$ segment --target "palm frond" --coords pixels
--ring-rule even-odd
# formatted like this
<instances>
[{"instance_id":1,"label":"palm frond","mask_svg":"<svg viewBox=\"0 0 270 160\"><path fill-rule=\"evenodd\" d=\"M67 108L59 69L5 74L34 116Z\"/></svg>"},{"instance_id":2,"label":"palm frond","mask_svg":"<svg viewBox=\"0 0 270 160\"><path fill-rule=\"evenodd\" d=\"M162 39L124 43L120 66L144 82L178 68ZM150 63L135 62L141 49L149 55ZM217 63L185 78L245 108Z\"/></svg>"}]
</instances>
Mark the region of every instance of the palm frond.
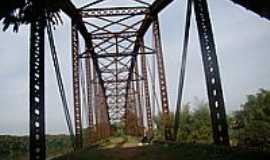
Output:
<instances>
[{"instance_id":1,"label":"palm frond","mask_svg":"<svg viewBox=\"0 0 270 160\"><path fill-rule=\"evenodd\" d=\"M61 18L60 15L60 10L63 0L42 0L44 1L36 0L27 0L29 1L21 0L10 0L9 2L5 4L0 7L0 20L4 18L3 23L4 24L3 31L5 31L12 26L13 26L13 31L18 33L19 27L22 24L28 24L32 22L36 17L37 16L39 16L42 11L46 12L45 16L46 15L45 19L54 26L58 25L63 23Z\"/></svg>"}]
</instances>

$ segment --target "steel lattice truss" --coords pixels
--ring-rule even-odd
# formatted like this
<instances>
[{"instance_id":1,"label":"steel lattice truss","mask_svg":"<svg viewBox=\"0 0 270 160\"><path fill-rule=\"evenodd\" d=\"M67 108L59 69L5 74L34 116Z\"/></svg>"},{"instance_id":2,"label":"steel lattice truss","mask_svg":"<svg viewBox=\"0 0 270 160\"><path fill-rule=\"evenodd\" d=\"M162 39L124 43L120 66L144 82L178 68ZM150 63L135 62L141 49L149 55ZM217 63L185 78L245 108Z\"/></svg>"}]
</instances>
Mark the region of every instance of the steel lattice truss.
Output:
<instances>
[{"instance_id":1,"label":"steel lattice truss","mask_svg":"<svg viewBox=\"0 0 270 160\"><path fill-rule=\"evenodd\" d=\"M142 135L144 128L144 119L147 119L148 133L151 134L153 120L151 113L151 108L147 75L146 63L144 59L146 54L156 54L157 63L157 67L159 75L160 97L162 103L161 107L164 114L164 118L169 120L169 108L166 83L162 49L158 18L158 13L169 4L172 0L155 0L150 1L132 0L126 1L98 0L82 7L74 12L70 13L73 17L72 22L72 37L73 85L75 128L75 144L76 148L81 148L82 144L82 127L81 123L82 105L87 104L89 128L96 131L100 139L108 137L111 132L111 128L110 124L113 122L125 122L126 132L131 134ZM152 24L152 31L154 48L148 47L144 44L144 35L149 29ZM81 53L79 48L81 43L77 33L80 32L85 42L85 52ZM170 140L172 136L169 127L169 123L165 123L165 138ZM142 98L146 102L145 106L141 103ZM144 106L146 111L146 115L144 115ZM139 59L143 60L138 64ZM69 13L69 8L65 11ZM82 83L86 79L86 84Z\"/></svg>"},{"instance_id":2,"label":"steel lattice truss","mask_svg":"<svg viewBox=\"0 0 270 160\"><path fill-rule=\"evenodd\" d=\"M75 127L75 148L80 149L83 145L82 119L83 103L87 106L89 128L95 135L98 140L110 136L111 130L110 122L122 120L126 122L126 132L130 134L139 133L138 136L144 127L144 121L145 119L150 133L153 128L152 115L150 99L149 75L146 63L146 55L151 54L155 54L157 65L157 69L159 84L159 95L162 111L164 117L162 117L166 140L171 140L172 136L171 131L167 90L160 30L158 18L158 13L174 0L97 0L78 9L73 5L71 1L64 1L61 8L72 20L72 44L74 115ZM214 39L208 8L207 0L192 0L193 6L195 14L200 42L208 95L213 131L213 139L216 144L229 145L228 129L222 88ZM46 27L45 9L41 9L39 14L31 21L30 50L30 159L45 159L45 136L44 67L44 31ZM269 3L264 4L256 1L246 2L239 0L232 0L269 19ZM152 24L153 45L152 48L144 45L144 36ZM82 37L86 47L85 52L81 53L79 48L81 47L79 32ZM57 61L57 57L53 56L54 62ZM52 33L49 36L52 44ZM82 83L82 79L86 80L86 84ZM60 86L60 90L63 90L64 86ZM55 46L53 49L56 55ZM61 77L60 72L57 77Z\"/></svg>"},{"instance_id":3,"label":"steel lattice truss","mask_svg":"<svg viewBox=\"0 0 270 160\"><path fill-rule=\"evenodd\" d=\"M135 72L134 73L139 75L131 77L131 73L133 72L134 65L137 55L142 54L152 54L156 51L150 48L145 46L145 52L135 51L137 41L139 37L139 32L145 19L150 12L150 7L154 0L144 1L135 0L125 1L116 1L105 0L101 1L97 1L89 4L81 8L81 11L84 22L92 36L92 41L95 54L90 55L86 52L80 56L86 58L90 56L97 62L96 68L100 83L104 91L109 114L111 120L118 120L122 119L126 111L128 95L133 93L132 92L128 93L129 82L142 80L142 76ZM111 6L115 5L115 7Z\"/></svg>"}]
</instances>

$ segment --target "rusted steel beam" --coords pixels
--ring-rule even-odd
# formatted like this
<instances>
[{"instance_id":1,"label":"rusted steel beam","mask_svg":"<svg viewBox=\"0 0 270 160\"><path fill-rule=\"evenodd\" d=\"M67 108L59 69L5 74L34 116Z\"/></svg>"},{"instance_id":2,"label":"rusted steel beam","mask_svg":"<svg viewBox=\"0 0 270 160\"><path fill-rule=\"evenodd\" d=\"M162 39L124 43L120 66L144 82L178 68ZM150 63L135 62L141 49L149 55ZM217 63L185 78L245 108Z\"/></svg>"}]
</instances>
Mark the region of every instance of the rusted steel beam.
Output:
<instances>
[{"instance_id":1,"label":"rusted steel beam","mask_svg":"<svg viewBox=\"0 0 270 160\"><path fill-rule=\"evenodd\" d=\"M159 82L160 94L162 110L165 121L165 139L168 140L172 140L173 136L172 138L170 119L171 118L170 115L168 98L167 91L167 87L165 71L165 67L163 59L164 55L163 54L161 39L160 30L159 24L158 17L156 17L153 23L153 33L155 49L156 49L157 53L156 55L157 63L159 78Z\"/></svg>"},{"instance_id":2,"label":"rusted steel beam","mask_svg":"<svg viewBox=\"0 0 270 160\"><path fill-rule=\"evenodd\" d=\"M92 77L92 71L90 58L88 58L85 60L86 76L87 91L87 95L88 111L88 116L89 128L92 129L94 128L93 119L93 110L92 97L93 99L92 94L93 94L92 89L92 85L91 81Z\"/></svg>"},{"instance_id":3,"label":"rusted steel beam","mask_svg":"<svg viewBox=\"0 0 270 160\"><path fill-rule=\"evenodd\" d=\"M126 94L107 94L108 97L112 97L119 96L121 98L125 98L125 96ZM130 94L131 93L128 94L129 96Z\"/></svg>"},{"instance_id":4,"label":"rusted steel beam","mask_svg":"<svg viewBox=\"0 0 270 160\"><path fill-rule=\"evenodd\" d=\"M72 36L71 35L72 39L72 62L73 68L72 66L73 72L73 89L74 107L74 112L75 130L75 149L81 149L83 144L82 139L82 131L81 112L81 108L80 89L80 80L79 61L79 57L78 59L79 53L79 41L78 32L76 26L77 25L72 24L72 32L71 30Z\"/></svg>"},{"instance_id":5,"label":"rusted steel beam","mask_svg":"<svg viewBox=\"0 0 270 160\"><path fill-rule=\"evenodd\" d=\"M147 68L146 59L145 55L142 55L141 58L141 67L142 67L141 69L143 74L144 80L144 98L145 102L146 114L148 130L150 135L153 133L153 123L151 107L150 101L150 97L149 88L148 79ZM141 43L143 47L143 40L141 40ZM141 48L142 52L143 52L143 50L145 49Z\"/></svg>"},{"instance_id":6,"label":"rusted steel beam","mask_svg":"<svg viewBox=\"0 0 270 160\"><path fill-rule=\"evenodd\" d=\"M117 44L111 44L112 46L115 45L119 48L121 45L121 41L129 41L130 45L126 48L123 48L126 53L121 52L117 52L116 59L127 56L132 60L127 62L123 59L124 63L130 63L130 65L126 65L129 67L128 79L127 83L126 96L128 96L129 83L131 83L132 79L131 77L136 59L134 60L135 57L141 53L138 52L139 48L138 42L139 44L138 38L142 38L145 33L152 23L152 19L153 15L157 15L159 11L160 11L172 1L157 0L149 8L143 7L126 7L114 8L92 9L85 9L85 7L78 12L72 3L65 4L64 10L73 20L77 24L77 28L85 39L88 50L82 57L90 57L89 54L93 60L93 65L95 68L99 81L101 87L105 97L105 102L107 102L108 98L106 95L106 91L102 68L100 67L99 58L110 58L115 57L114 52L108 53L111 46L105 47L106 43L110 43L110 39L113 38L118 39ZM96 28L88 34L85 24L82 22L82 18L88 18L88 16L102 20L109 23L101 27L94 24L86 23ZM127 25L123 23L127 18L137 15L143 15L141 14L147 15L145 19L141 23L141 21L136 22L131 25ZM106 28L116 24L120 25L124 28L119 35L122 36L120 41L120 37L112 37L113 33L108 28ZM116 21L111 20L106 16L117 16L120 14L126 14L129 13L129 16ZM97 44L94 47L92 40L92 34L89 34L94 32L93 38L100 38L105 37L102 42ZM135 40L130 39L130 30L136 32L137 26L142 23L140 27L138 32L133 36ZM120 61L116 62L111 61L110 65L117 63L121 64ZM130 47L133 52L128 53ZM143 54L150 53L155 53L151 51L150 52L146 52ZM99 55L104 52L107 55ZM100 50L94 50L94 48L98 48ZM103 34L105 31L108 35ZM83 14L79 13L83 11ZM133 45L135 47L132 49ZM107 107L109 107L107 103Z\"/></svg>"},{"instance_id":7,"label":"rusted steel beam","mask_svg":"<svg viewBox=\"0 0 270 160\"><path fill-rule=\"evenodd\" d=\"M129 81L126 79L118 79L117 83L123 83ZM115 83L115 81L113 80L105 80L104 83ZM145 79L143 78L139 78L137 79L133 79L130 81L140 81Z\"/></svg>"},{"instance_id":8,"label":"rusted steel beam","mask_svg":"<svg viewBox=\"0 0 270 160\"><path fill-rule=\"evenodd\" d=\"M157 16L159 12L172 2L174 0L156 0L150 7L150 13L146 15L144 20L143 21L142 26L141 24L139 31L138 29L137 36L135 42L133 53L137 53L140 47L140 40L142 39L146 32L148 30L154 19L153 18ZM131 79L132 74L134 66L135 66L136 62L137 55L135 54L134 54L131 61L130 71L131 71L128 77ZM126 89L128 92L128 88L130 84L130 82L129 81Z\"/></svg>"},{"instance_id":9,"label":"rusted steel beam","mask_svg":"<svg viewBox=\"0 0 270 160\"><path fill-rule=\"evenodd\" d=\"M72 22L75 26L76 24L76 29L80 32L84 39L85 40L86 48L88 48L88 51L86 51L90 54L95 54L92 41L91 35L88 31L82 19L82 16L80 12L74 5L71 1L65 1L62 6L62 10L72 19ZM98 62L95 60L93 60L94 66L96 67L96 71L99 73ZM102 87L103 85L102 79L100 74L98 74L100 81Z\"/></svg>"},{"instance_id":10,"label":"rusted steel beam","mask_svg":"<svg viewBox=\"0 0 270 160\"><path fill-rule=\"evenodd\" d=\"M207 0L194 0L194 7L199 36L200 38L200 42L204 69L206 80L208 94L209 104L211 116L214 142L217 144L229 145L228 127L227 122L225 108L223 93L221 82L217 57L216 50L212 28L208 9Z\"/></svg>"},{"instance_id":11,"label":"rusted steel beam","mask_svg":"<svg viewBox=\"0 0 270 160\"><path fill-rule=\"evenodd\" d=\"M96 123L97 127L97 132L100 139L101 137L101 139L109 137L111 133L110 128L110 120L108 116L108 111L105 97L101 88L100 84L97 84L96 87L96 91L97 89L96 95L95 95L97 99L96 107L97 121Z\"/></svg>"},{"instance_id":12,"label":"rusted steel beam","mask_svg":"<svg viewBox=\"0 0 270 160\"><path fill-rule=\"evenodd\" d=\"M79 30L85 41L86 47L89 49L85 52L88 53L90 55L96 55L96 52L95 54L94 49L92 40L92 36L88 31L82 19L82 16L79 10L69 1L67 1L63 6L62 10L68 15L70 16L73 22L73 23L77 25L77 29ZM105 91L104 84L99 66L98 64L98 60L95 58L93 58L93 68L94 66L96 73L97 71L97 76L99 80L98 82L100 83L102 90L105 96ZM107 99L106 96L105 99Z\"/></svg>"},{"instance_id":13,"label":"rusted steel beam","mask_svg":"<svg viewBox=\"0 0 270 160\"><path fill-rule=\"evenodd\" d=\"M126 110L126 122L125 126L126 128L126 132L128 135L132 135L134 136L138 135L138 125L137 120L138 122L137 113L135 102L135 98L134 100L135 96L134 91L133 84L131 84L131 88L129 90L128 102L128 106Z\"/></svg>"},{"instance_id":14,"label":"rusted steel beam","mask_svg":"<svg viewBox=\"0 0 270 160\"><path fill-rule=\"evenodd\" d=\"M82 16L86 18L96 17L100 17L117 16L134 15L143 15L149 13L149 9L146 7L116 7L112 8L97 8L85 9L81 10Z\"/></svg>"},{"instance_id":15,"label":"rusted steel beam","mask_svg":"<svg viewBox=\"0 0 270 160\"><path fill-rule=\"evenodd\" d=\"M99 85L101 85L97 82L96 82L94 86L94 89L95 93L94 91L95 104L95 108L96 124L96 129L97 135L96 135L98 140L101 139L102 135L101 137L101 126L102 128L101 123L102 123L101 116L101 111L100 107L101 109L100 105L101 107L100 102L101 102L100 95ZM94 77L96 77L96 73L94 71ZM97 81L97 79L95 80Z\"/></svg>"},{"instance_id":16,"label":"rusted steel beam","mask_svg":"<svg viewBox=\"0 0 270 160\"><path fill-rule=\"evenodd\" d=\"M80 12L74 5L71 1L66 1L63 4L61 9L72 19L72 22L75 26L76 24L76 29L80 32L83 37L85 41L86 48L88 48L88 53L93 55L95 54L93 46L93 44L92 40L91 35L88 31L82 19L82 16ZM105 93L105 90L103 86L104 86L103 81L101 77L100 70L98 66L98 63L96 59L93 59L93 63L96 68L97 74L98 72L98 77L100 81L99 82L104 93Z\"/></svg>"},{"instance_id":17,"label":"rusted steel beam","mask_svg":"<svg viewBox=\"0 0 270 160\"><path fill-rule=\"evenodd\" d=\"M93 55L95 54L93 46L92 37L90 33L88 31L82 19L82 16L80 12L74 5L71 1L66 1L63 4L61 9L72 19L72 23L75 25L76 23L76 29L80 32L83 37L85 41L86 48L88 48L88 53ZM104 86L103 81L101 77L100 70L98 66L98 63L96 59L93 59L93 63L96 68L102 89L105 94L105 90L103 86Z\"/></svg>"},{"instance_id":18,"label":"rusted steel beam","mask_svg":"<svg viewBox=\"0 0 270 160\"><path fill-rule=\"evenodd\" d=\"M110 34L106 33L97 33L92 35L92 38L93 40L98 39L112 38L116 37L120 38L124 37L122 38L127 38L136 36L137 32L135 31L128 31L124 32L115 32Z\"/></svg>"},{"instance_id":19,"label":"rusted steel beam","mask_svg":"<svg viewBox=\"0 0 270 160\"><path fill-rule=\"evenodd\" d=\"M138 111L139 115L138 113L139 121L139 126L143 128L144 127L143 118L144 118L143 113L142 101L142 97L141 97L142 95L141 90L142 86L141 88L141 83L138 79L136 82L136 89L137 97ZM135 77L137 79L141 78L139 76L139 71L138 62L137 65L136 64L135 69L137 73Z\"/></svg>"},{"instance_id":20,"label":"rusted steel beam","mask_svg":"<svg viewBox=\"0 0 270 160\"><path fill-rule=\"evenodd\" d=\"M121 53L109 53L105 54L95 55L93 57L97 58L101 58L116 57L127 57L132 56L135 54L133 53L135 52L123 52ZM151 52L137 53L135 53L136 55L143 55L144 53L144 55L148 54L147 55L151 54L155 54L155 52L153 51Z\"/></svg>"},{"instance_id":21,"label":"rusted steel beam","mask_svg":"<svg viewBox=\"0 0 270 160\"><path fill-rule=\"evenodd\" d=\"M76 23L77 28L80 32L86 42L86 44L91 45L87 43L92 43L91 40L91 34L90 36L85 25L83 22L82 17L80 12L70 0L66 0L65 2L64 0L62 5L61 8L63 11L64 12L72 19L72 23L75 25Z\"/></svg>"}]
</instances>

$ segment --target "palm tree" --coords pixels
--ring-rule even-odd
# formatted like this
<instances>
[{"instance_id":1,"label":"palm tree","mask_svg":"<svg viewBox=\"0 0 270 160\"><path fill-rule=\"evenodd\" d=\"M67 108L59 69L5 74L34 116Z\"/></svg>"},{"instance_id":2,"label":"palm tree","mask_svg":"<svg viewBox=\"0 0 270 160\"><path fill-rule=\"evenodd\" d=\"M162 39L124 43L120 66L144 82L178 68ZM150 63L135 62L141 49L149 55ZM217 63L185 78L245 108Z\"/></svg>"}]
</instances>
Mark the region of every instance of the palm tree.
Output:
<instances>
[{"instance_id":1,"label":"palm tree","mask_svg":"<svg viewBox=\"0 0 270 160\"><path fill-rule=\"evenodd\" d=\"M7 1L4 1L0 7L0 20L4 19L3 24L4 22L4 26L3 30L5 31L10 25L14 25L13 30L17 32L18 31L19 21L16 10L17 11L20 10L25 7L25 2L22 0L11 0Z\"/></svg>"},{"instance_id":2,"label":"palm tree","mask_svg":"<svg viewBox=\"0 0 270 160\"><path fill-rule=\"evenodd\" d=\"M61 8L71 19L77 27L86 41L86 44L90 44L89 34L82 20L81 15L74 5L70 0L11 0L0 5L0 20L4 19L3 23L4 25L3 31L7 30L11 26L13 26L13 29L16 33L18 31L21 24L30 24L30 85L30 160L34 159L45 160L45 131L44 98L44 46L45 28L48 27L48 34L51 29L51 25L57 25L62 22L61 18L59 14ZM48 37L53 37L50 33ZM54 43L53 42L50 38L50 43Z\"/></svg>"},{"instance_id":3,"label":"palm tree","mask_svg":"<svg viewBox=\"0 0 270 160\"><path fill-rule=\"evenodd\" d=\"M31 24L30 37L30 159L33 160L37 159L44 160L46 159L45 129L44 98L45 93L44 92L44 69L44 47L45 27L50 24L57 25L60 19L61 23L62 22L59 15L61 2L65 2L62 0L55 1L49 0L6 0L0 8L0 20L4 19L3 22L4 25L3 30L7 30L11 26L13 26L13 31L17 32L21 24Z\"/></svg>"},{"instance_id":4,"label":"palm tree","mask_svg":"<svg viewBox=\"0 0 270 160\"><path fill-rule=\"evenodd\" d=\"M43 9L46 13L46 20L50 22L55 25L59 23L59 21L62 22L60 17L59 14L61 6L65 0L41 0L43 1L35 0L6 0L0 7L0 20L4 19L3 22L4 26L3 29L5 31L11 26L13 26L13 31L17 32L19 30L19 26L22 24L28 24L33 21L33 20L36 16L40 15L40 14Z\"/></svg>"}]
</instances>

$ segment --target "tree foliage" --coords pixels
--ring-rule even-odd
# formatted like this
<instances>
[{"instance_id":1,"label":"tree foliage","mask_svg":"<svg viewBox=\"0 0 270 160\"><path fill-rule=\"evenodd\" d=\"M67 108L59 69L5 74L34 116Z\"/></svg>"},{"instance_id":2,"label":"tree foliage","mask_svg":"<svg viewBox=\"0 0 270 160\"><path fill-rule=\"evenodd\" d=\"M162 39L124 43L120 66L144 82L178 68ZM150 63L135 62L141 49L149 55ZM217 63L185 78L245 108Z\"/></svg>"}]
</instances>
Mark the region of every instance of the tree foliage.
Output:
<instances>
[{"instance_id":1,"label":"tree foliage","mask_svg":"<svg viewBox=\"0 0 270 160\"><path fill-rule=\"evenodd\" d=\"M260 144L269 144L270 140L270 91L265 90L261 89L257 94L247 96L247 102L242 105L240 111L234 112L234 129L237 130L239 142L239 144L246 145L254 145L255 143Z\"/></svg>"},{"instance_id":2,"label":"tree foliage","mask_svg":"<svg viewBox=\"0 0 270 160\"><path fill-rule=\"evenodd\" d=\"M196 101L198 102L195 104L195 108L196 109L192 110L192 106L188 103L184 105L183 106L180 114L179 131L177 136L177 140L180 142L191 143L211 143L212 133L211 124L208 105L205 102L201 101ZM154 121L156 126L155 135L155 139L160 140L164 140L164 119L162 115L163 114L160 114L154 118ZM173 113L170 114L169 124L173 124Z\"/></svg>"},{"instance_id":3,"label":"tree foliage","mask_svg":"<svg viewBox=\"0 0 270 160\"><path fill-rule=\"evenodd\" d=\"M16 136L11 136L4 135L0 136L0 160L24 160L28 159L29 147L29 137L27 136L20 136L22 137ZM46 138L47 155L50 157L50 156L54 156L60 153L64 153L68 152L72 150L72 145L69 136L65 135L47 135Z\"/></svg>"},{"instance_id":4,"label":"tree foliage","mask_svg":"<svg viewBox=\"0 0 270 160\"><path fill-rule=\"evenodd\" d=\"M186 104L181 108L183 108L180 115L180 126L179 130L178 139L180 142L195 143L210 143L212 138L211 133L211 123L209 109L208 105L205 102L201 101L196 104L194 111L191 110L191 106L190 104Z\"/></svg>"}]
</instances>

